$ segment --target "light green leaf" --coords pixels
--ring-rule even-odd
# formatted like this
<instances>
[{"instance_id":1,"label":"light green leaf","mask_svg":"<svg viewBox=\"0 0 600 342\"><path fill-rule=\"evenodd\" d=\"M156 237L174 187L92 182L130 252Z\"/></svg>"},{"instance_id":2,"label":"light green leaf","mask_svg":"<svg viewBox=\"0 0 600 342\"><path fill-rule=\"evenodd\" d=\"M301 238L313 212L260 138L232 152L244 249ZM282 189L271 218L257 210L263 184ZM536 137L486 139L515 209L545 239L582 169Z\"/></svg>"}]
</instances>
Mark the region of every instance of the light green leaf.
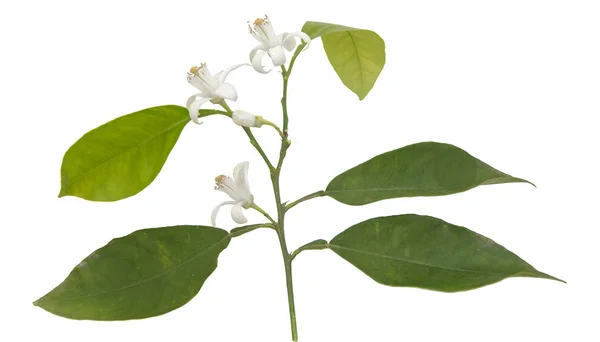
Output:
<instances>
[{"instance_id":1,"label":"light green leaf","mask_svg":"<svg viewBox=\"0 0 600 342\"><path fill-rule=\"evenodd\" d=\"M528 277L552 279L562 281L547 274L538 271L519 257L495 242L466 228L453 225L433 217L414 215L393 216L374 218L355 225L335 237L329 244L329 248L373 279L383 285L414 287L446 292L453 292L469 290L495 283L509 277Z\"/></svg>"},{"instance_id":2,"label":"light green leaf","mask_svg":"<svg viewBox=\"0 0 600 342\"><path fill-rule=\"evenodd\" d=\"M159 173L185 125L190 121L187 109L179 106L169 105L150 108L120 117L101 126L87 133L68 149L63 159L61 171L61 188L59 197L70 195L93 201L115 201L135 195L149 185Z\"/></svg>"},{"instance_id":3,"label":"light green leaf","mask_svg":"<svg viewBox=\"0 0 600 342\"><path fill-rule=\"evenodd\" d=\"M301 29L313 39L321 36L325 51L332 66L344 84L358 96L360 100L364 99L374 85L385 64L385 44L382 38L373 31L326 23L308 21Z\"/></svg>"},{"instance_id":4,"label":"light green leaf","mask_svg":"<svg viewBox=\"0 0 600 342\"><path fill-rule=\"evenodd\" d=\"M302 31L308 35L312 39L313 39L332 33L362 30L360 29L335 24L320 22L307 21L303 26Z\"/></svg>"},{"instance_id":5,"label":"light green leaf","mask_svg":"<svg viewBox=\"0 0 600 342\"><path fill-rule=\"evenodd\" d=\"M230 241L230 235L222 229L200 226L175 226L140 230L124 237L115 239L93 253L82 261L59 286L38 300L34 304L54 314L73 319L100 320L121 320L138 319L160 315L173 310L185 304L197 294L205 281L216 268L218 256L227 246Z\"/></svg>"},{"instance_id":6,"label":"light green leaf","mask_svg":"<svg viewBox=\"0 0 600 342\"><path fill-rule=\"evenodd\" d=\"M325 194L343 203L351 205L362 205L386 199L405 197L428 196L439 196L462 192L481 185L517 182L529 182L523 179L513 177L495 169L457 147L448 144L432 142L423 142L407 146L379 155L335 177L328 185Z\"/></svg>"}]
</instances>

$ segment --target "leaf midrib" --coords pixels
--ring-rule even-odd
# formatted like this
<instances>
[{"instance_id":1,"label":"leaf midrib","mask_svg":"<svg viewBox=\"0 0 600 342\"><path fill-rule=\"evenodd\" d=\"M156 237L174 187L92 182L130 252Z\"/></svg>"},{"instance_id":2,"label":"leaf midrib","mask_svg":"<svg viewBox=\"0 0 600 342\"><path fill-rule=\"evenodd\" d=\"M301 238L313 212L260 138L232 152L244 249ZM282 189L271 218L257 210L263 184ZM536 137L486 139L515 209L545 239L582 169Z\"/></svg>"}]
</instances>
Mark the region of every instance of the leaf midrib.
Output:
<instances>
[{"instance_id":1,"label":"leaf midrib","mask_svg":"<svg viewBox=\"0 0 600 342\"><path fill-rule=\"evenodd\" d=\"M106 291L98 293L85 295L77 296L66 298L61 298L61 300L70 300L87 298L100 296L113 293L131 288L151 281L182 267L190 262L212 250L214 248L220 244L227 239L232 237L228 234L209 247L203 250L199 253L172 267L166 270L151 277L143 279L135 283L124 286L119 288Z\"/></svg>"},{"instance_id":2,"label":"leaf midrib","mask_svg":"<svg viewBox=\"0 0 600 342\"><path fill-rule=\"evenodd\" d=\"M349 36L355 49L359 67L360 73L360 77L361 81L360 83L361 89L360 94L361 92L361 98L364 91L365 76L364 75L362 62L360 53L359 52L357 45L354 38L351 33L351 31L345 31Z\"/></svg>"},{"instance_id":3,"label":"leaf midrib","mask_svg":"<svg viewBox=\"0 0 600 342\"><path fill-rule=\"evenodd\" d=\"M456 272L473 273L491 275L501 276L505 277L509 277L514 273L506 274L491 272L472 270L442 266L434 265L416 261L401 258L397 257L380 254L373 252L342 246L331 243L330 242L329 246L353 252L360 253L365 255L377 257L385 259L398 261L421 266L425 267L436 268L447 270L456 271ZM519 272L525 272L524 270Z\"/></svg>"},{"instance_id":4,"label":"leaf midrib","mask_svg":"<svg viewBox=\"0 0 600 342\"><path fill-rule=\"evenodd\" d=\"M486 184L486 182L497 180L504 178L511 181L518 182L527 182L521 179L513 177L497 177L488 179L484 181L478 183L471 187L452 188L448 187L399 187L377 188L370 188L350 189L330 190L326 190L325 193L326 195L338 193L349 192L362 192L375 191L386 192L393 191L416 190L425 190L438 191L442 190L455 191L459 191L462 189L468 190L476 187L482 185L495 185L493 184Z\"/></svg>"},{"instance_id":5,"label":"leaf midrib","mask_svg":"<svg viewBox=\"0 0 600 342\"><path fill-rule=\"evenodd\" d=\"M66 194L72 185L82 178L83 178L88 174L96 170L115 159L122 157L131 153L135 149L139 148L147 144L151 141L160 137L161 137L170 132L182 124L187 124L190 118L185 118L181 120L170 126L165 130L154 136L149 138L138 144L130 147L123 152L113 156L100 163L74 178L65 185L63 186L63 190L60 192Z\"/></svg>"}]
</instances>

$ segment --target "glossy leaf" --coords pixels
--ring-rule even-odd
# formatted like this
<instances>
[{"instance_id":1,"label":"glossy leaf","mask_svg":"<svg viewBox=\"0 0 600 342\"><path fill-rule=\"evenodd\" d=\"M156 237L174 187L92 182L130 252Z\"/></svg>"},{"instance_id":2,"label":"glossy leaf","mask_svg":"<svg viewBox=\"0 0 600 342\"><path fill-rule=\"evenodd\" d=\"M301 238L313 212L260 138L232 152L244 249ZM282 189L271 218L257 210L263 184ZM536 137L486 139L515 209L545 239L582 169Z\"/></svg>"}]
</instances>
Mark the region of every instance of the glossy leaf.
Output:
<instances>
[{"instance_id":1,"label":"glossy leaf","mask_svg":"<svg viewBox=\"0 0 600 342\"><path fill-rule=\"evenodd\" d=\"M400 215L370 219L351 227L334 238L329 244L329 248L376 281L384 285L414 287L446 292L453 292L469 290L495 283L509 277L530 277L560 280L544 273L538 271L519 257L492 240L463 227L453 225L433 217L414 215Z\"/></svg>"},{"instance_id":2,"label":"glossy leaf","mask_svg":"<svg viewBox=\"0 0 600 342\"><path fill-rule=\"evenodd\" d=\"M150 108L120 117L101 126L87 133L68 149L63 159L61 171L61 188L59 197L70 195L93 201L115 201L135 195L149 185L161 170L170 152L176 143L183 128L190 120L187 109L173 105Z\"/></svg>"},{"instance_id":3,"label":"glossy leaf","mask_svg":"<svg viewBox=\"0 0 600 342\"><path fill-rule=\"evenodd\" d=\"M351 205L362 205L386 199L405 197L428 196L439 196L462 192L473 188L482 185L518 182L530 183L523 179L513 177L495 169L457 147L448 144L432 142L424 142L411 145L379 155L335 177L328 185L325 194L343 203Z\"/></svg>"},{"instance_id":4,"label":"glossy leaf","mask_svg":"<svg viewBox=\"0 0 600 342\"><path fill-rule=\"evenodd\" d=\"M182 306L194 297L217 266L217 259L221 251L225 249L230 241L229 233L221 229L201 226L175 226L140 230L124 237L115 239L93 253L82 261L59 286L38 300L34 304L56 315L74 319L99 320L121 320L138 319L160 315Z\"/></svg>"},{"instance_id":5,"label":"glossy leaf","mask_svg":"<svg viewBox=\"0 0 600 342\"><path fill-rule=\"evenodd\" d=\"M374 85L385 64L385 44L382 38L373 31L326 23L308 21L301 30L306 33L313 39L318 37L322 38L324 49L331 64L343 83L358 96L360 100L364 99Z\"/></svg>"}]
</instances>

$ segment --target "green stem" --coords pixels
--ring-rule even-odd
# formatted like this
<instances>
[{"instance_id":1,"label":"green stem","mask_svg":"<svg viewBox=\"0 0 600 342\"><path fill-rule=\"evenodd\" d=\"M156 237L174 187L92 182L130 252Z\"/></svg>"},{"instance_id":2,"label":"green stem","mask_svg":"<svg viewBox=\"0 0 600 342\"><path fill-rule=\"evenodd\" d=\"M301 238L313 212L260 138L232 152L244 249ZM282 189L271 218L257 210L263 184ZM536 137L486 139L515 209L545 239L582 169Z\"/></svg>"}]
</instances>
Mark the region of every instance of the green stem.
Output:
<instances>
[{"instance_id":1,"label":"green stem","mask_svg":"<svg viewBox=\"0 0 600 342\"><path fill-rule=\"evenodd\" d=\"M272 180L277 206L278 218L277 227L277 231L284 263L286 278L286 283L288 298L288 302L292 335L292 338L294 342L298 341L297 325L296 320L294 297L291 264L292 258L288 250L285 238L284 224L285 212L285 208L281 201L281 196L280 192L279 179L281 167L281 162L285 155L283 144L280 156L280 160L278 164L278 167L272 175Z\"/></svg>"},{"instance_id":2,"label":"green stem","mask_svg":"<svg viewBox=\"0 0 600 342\"><path fill-rule=\"evenodd\" d=\"M292 258L288 251L283 231L281 224L278 233L281 248L283 256L286 276L286 283L288 298L288 303L289 309L292 339L294 342L298 342L298 337L296 317L295 308L293 287L292 272Z\"/></svg>"},{"instance_id":3,"label":"green stem","mask_svg":"<svg viewBox=\"0 0 600 342\"><path fill-rule=\"evenodd\" d=\"M321 197L326 195L326 192L321 190L310 194L303 197L286 205L285 208L286 211L290 210L293 207L303 202L314 198Z\"/></svg>"},{"instance_id":4,"label":"green stem","mask_svg":"<svg viewBox=\"0 0 600 342\"><path fill-rule=\"evenodd\" d=\"M237 237L257 229L262 228L270 228L275 229L275 225L268 223L264 223L260 224L256 224L239 227L235 228L231 230L230 235L232 237Z\"/></svg>"},{"instance_id":5,"label":"green stem","mask_svg":"<svg viewBox=\"0 0 600 342\"><path fill-rule=\"evenodd\" d=\"M280 155L278 163L271 175L276 202L277 206L278 218L277 230L283 258L285 268L289 310L292 338L294 342L298 341L298 337L293 288L292 271L292 257L287 247L285 236L284 223L286 210L284 205L281 200L280 185L280 176L282 167L287 151L290 146L290 141L287 139L288 135L288 127L289 121L287 107L287 99L288 81L296 58L301 51L303 47L302 44L296 51L290 63L288 71L284 66L281 67L283 80L283 93L281 101L283 116L283 133L280 151Z\"/></svg>"},{"instance_id":6,"label":"green stem","mask_svg":"<svg viewBox=\"0 0 600 342\"><path fill-rule=\"evenodd\" d=\"M257 211L267 218L273 225L276 225L277 223L269 214L257 205L254 203L249 207Z\"/></svg>"},{"instance_id":7,"label":"green stem","mask_svg":"<svg viewBox=\"0 0 600 342\"><path fill-rule=\"evenodd\" d=\"M246 127L242 127L249 138L251 143L255 148L261 156L265 162L271 173L273 172L274 168L272 164L264 151L254 136L250 128ZM233 112L230 107L229 107L225 101L223 101L219 104L226 110L226 113L230 116L231 116Z\"/></svg>"},{"instance_id":8,"label":"green stem","mask_svg":"<svg viewBox=\"0 0 600 342\"><path fill-rule=\"evenodd\" d=\"M273 172L274 168L272 164L264 151L254 136L250 128L246 127L243 127L243 129L246 133L249 138L251 143L255 148L261 156L265 162L271 173Z\"/></svg>"},{"instance_id":9,"label":"green stem","mask_svg":"<svg viewBox=\"0 0 600 342\"><path fill-rule=\"evenodd\" d=\"M269 215L257 206L253 206L254 209L260 212L270 220L278 235L284 263L286 276L286 282L292 337L294 342L298 342L298 336L295 309L292 275L292 256L288 250L285 238L284 224L286 208L285 204L281 202L280 181L280 177L282 166L290 144L288 137L288 123L287 98L288 80L296 59L306 44L301 44L296 50L290 62L288 70L282 65L283 87L283 95L281 100L283 116L283 129L281 130L275 125L270 125L277 129L280 134L282 139L279 159L276 167L274 167L253 135L249 128L244 127L244 130L250 139L251 143L263 158L270 171L271 177L277 209L277 221L273 220ZM230 116L233 113L224 100L221 105ZM252 227L251 230L259 228L260 227ZM231 234L235 234L233 229Z\"/></svg>"},{"instance_id":10,"label":"green stem","mask_svg":"<svg viewBox=\"0 0 600 342\"><path fill-rule=\"evenodd\" d=\"M199 109L199 114L198 118L204 118L213 115L218 115L216 114L223 115L224 115L228 117L231 117L231 112L217 110L211 109L201 109L200 111Z\"/></svg>"},{"instance_id":11,"label":"green stem","mask_svg":"<svg viewBox=\"0 0 600 342\"><path fill-rule=\"evenodd\" d=\"M284 65L281 66L283 81L283 95L281 100L283 115L283 133L285 138L287 138L288 134L288 130L289 120L287 112L287 89L288 85L289 73L286 69ZM290 72L292 68L292 66L290 63ZM282 142L286 140L282 138ZM281 163L281 158L280 161Z\"/></svg>"},{"instance_id":12,"label":"green stem","mask_svg":"<svg viewBox=\"0 0 600 342\"><path fill-rule=\"evenodd\" d=\"M265 125L270 126L276 130L282 139L284 139L286 138L281 129L275 124L261 117L259 117L263 125Z\"/></svg>"}]
</instances>

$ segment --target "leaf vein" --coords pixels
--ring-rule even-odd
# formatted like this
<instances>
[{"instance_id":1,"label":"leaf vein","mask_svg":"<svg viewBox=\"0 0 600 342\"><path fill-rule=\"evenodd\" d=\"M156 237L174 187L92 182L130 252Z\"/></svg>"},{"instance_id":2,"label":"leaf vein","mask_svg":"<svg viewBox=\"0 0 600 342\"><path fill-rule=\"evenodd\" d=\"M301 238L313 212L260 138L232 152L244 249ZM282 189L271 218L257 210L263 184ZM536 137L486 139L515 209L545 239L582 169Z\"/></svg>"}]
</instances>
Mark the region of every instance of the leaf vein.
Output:
<instances>
[{"instance_id":1,"label":"leaf vein","mask_svg":"<svg viewBox=\"0 0 600 342\"><path fill-rule=\"evenodd\" d=\"M205 249L199 253L172 267L164 271L153 276L139 281L135 283L124 286L119 288L97 293L78 296L71 297L67 298L63 298L63 300L70 300L87 298L94 297L116 292L128 289L138 285L143 284L158 278L179 268L194 260L210 251L221 243L228 238L230 238L229 233L226 236L219 240L211 246Z\"/></svg>"},{"instance_id":2,"label":"leaf vein","mask_svg":"<svg viewBox=\"0 0 600 342\"><path fill-rule=\"evenodd\" d=\"M78 175L70 181L63 186L63 190L60 192L66 192L75 182L84 177L88 174L95 171L104 165L108 163L117 158L130 154L133 150L137 149L153 140L163 136L182 124L187 124L189 117L177 122L158 134L151 137L138 144L134 145L107 159L89 169L83 173Z\"/></svg>"},{"instance_id":3,"label":"leaf vein","mask_svg":"<svg viewBox=\"0 0 600 342\"><path fill-rule=\"evenodd\" d=\"M457 268L445 266L434 265L426 263L410 260L392 256L380 254L373 252L347 247L337 245L330 243L329 245L340 249L363 254L370 256L379 257L384 259L393 260L426 267L444 269L458 272L473 273L502 276L507 277L511 276L511 274L505 274L493 272L473 270Z\"/></svg>"}]
</instances>

